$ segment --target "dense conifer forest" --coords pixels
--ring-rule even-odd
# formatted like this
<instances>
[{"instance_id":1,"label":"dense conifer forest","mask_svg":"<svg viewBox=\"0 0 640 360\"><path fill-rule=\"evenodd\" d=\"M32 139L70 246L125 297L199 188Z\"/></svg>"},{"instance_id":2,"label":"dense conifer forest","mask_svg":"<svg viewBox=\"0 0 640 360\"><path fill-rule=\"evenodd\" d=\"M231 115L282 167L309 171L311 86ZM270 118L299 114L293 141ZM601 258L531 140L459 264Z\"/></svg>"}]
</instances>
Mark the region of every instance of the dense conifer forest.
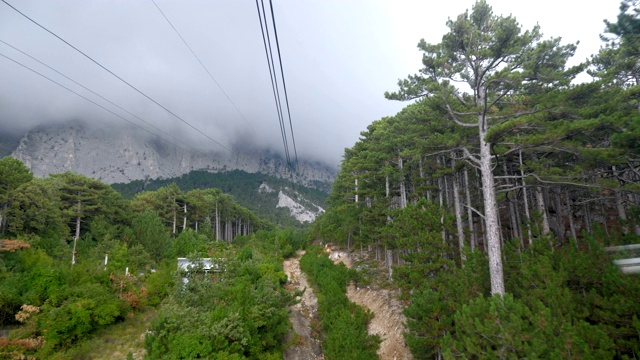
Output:
<instances>
[{"instance_id":1,"label":"dense conifer forest","mask_svg":"<svg viewBox=\"0 0 640 360\"><path fill-rule=\"evenodd\" d=\"M542 36L540 28L523 29L514 18L495 15L489 4L481 0L466 12L447 21L449 31L438 44L419 43L424 66L386 95L387 99L411 102L397 115L374 121L346 151L324 213L307 229L283 228L258 209L245 206L264 178L237 172L227 179L203 172L161 182L110 186L78 174L66 173L35 179L22 162L6 156L0 162L0 329L11 329L9 337L0 337L0 358L86 358L81 345L117 324L126 324L140 314L153 314L142 337L147 358L281 359L289 343L285 340L291 328L288 307L298 301L299 292L288 289L282 261L302 249L308 250L299 262L318 296L319 320L315 323L326 359L372 359L382 339L366 331L372 314L345 298L347 284L399 289L407 324L405 341L415 359L559 359L636 359L640 357L640 275L617 266L614 259L638 258L638 250L626 245L640 244L640 10L636 1L622 0L617 22L605 22L602 50L583 65L566 66L577 45ZM369 265L351 269L334 265L318 245L330 243L345 249L347 254L368 253L384 270L382 279L372 277ZM193 262L191 271L178 270L177 257ZM220 268L206 272L200 258L210 258ZM586 70L594 80L575 84L574 77ZM304 190L311 198L322 200L322 193Z\"/></svg>"},{"instance_id":2,"label":"dense conifer forest","mask_svg":"<svg viewBox=\"0 0 640 360\"><path fill-rule=\"evenodd\" d=\"M387 99L413 101L396 115L372 122L354 146L347 150L325 214L314 223L314 238L354 248L369 248L392 269L392 280L403 289L409 330L405 337L415 358L636 358L640 356L639 317L640 280L636 274L627 275L611 263L615 257L638 257L633 253L605 252L607 246L640 243L640 91L640 9L635 2L623 1L617 23L606 23L602 50L587 63L567 68L566 63L575 51L576 44L563 45L559 39L543 39L540 28L524 29L512 18L494 15L489 4L479 0L470 11L448 20L449 31L438 44L419 43L423 65L418 74L399 81L398 90L386 93ZM593 82L574 84L571 80L583 70L594 76Z\"/></svg>"},{"instance_id":3,"label":"dense conifer forest","mask_svg":"<svg viewBox=\"0 0 640 360\"><path fill-rule=\"evenodd\" d=\"M300 194L307 201L324 208L328 194L325 190L312 188L297 184L289 180L261 174L249 173L239 170L220 173L212 173L205 171L193 171L180 177L166 179L146 180L148 181L138 180L125 184L112 184L113 188L122 194L124 198L130 199L142 191L153 191L173 183L184 191L199 189L217 188L226 194L232 195L238 203L260 217L278 225L300 227L304 225L290 216L289 210L285 208L277 208L278 200L278 192L282 189L294 198L298 198L294 194ZM261 184L265 184L274 190L273 192L259 191Z\"/></svg>"}]
</instances>

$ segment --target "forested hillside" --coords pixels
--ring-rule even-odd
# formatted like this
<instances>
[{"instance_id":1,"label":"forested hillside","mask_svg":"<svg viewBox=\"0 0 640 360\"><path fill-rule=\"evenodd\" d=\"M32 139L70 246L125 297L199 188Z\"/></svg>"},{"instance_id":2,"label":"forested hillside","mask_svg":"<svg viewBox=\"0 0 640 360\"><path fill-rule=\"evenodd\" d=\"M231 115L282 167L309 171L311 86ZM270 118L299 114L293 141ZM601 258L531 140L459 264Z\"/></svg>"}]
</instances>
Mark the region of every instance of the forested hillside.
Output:
<instances>
[{"instance_id":1,"label":"forested hillside","mask_svg":"<svg viewBox=\"0 0 640 360\"><path fill-rule=\"evenodd\" d=\"M158 317L153 324L154 336L147 339L147 353L157 359L163 356L189 357L199 352L245 355L282 351L281 335L287 328L286 305L292 298L283 288L282 256L287 256L302 245L300 235L291 230L274 230L274 225L258 217L218 189L197 189L184 193L174 184L143 192L128 201L108 185L78 174L65 173L37 180L20 161L10 157L0 158L0 223L3 236L0 242L0 328L15 328L8 338L0 337L0 358L18 358L32 354L38 358L73 357L74 348L98 331L160 305ZM174 285L180 281L176 272L176 257L223 257L226 275L214 284L194 276L189 283L189 295ZM161 329L169 326L175 330L184 326L184 332L212 310L216 314L210 321L233 332L225 335L215 330L205 350L183 345L191 339L188 335L166 338ZM208 300L216 291L226 292L224 306ZM238 315L239 307L249 311ZM199 333L192 336L201 337L210 335ZM182 312L174 310L178 303Z\"/></svg>"},{"instance_id":2,"label":"forested hillside","mask_svg":"<svg viewBox=\"0 0 640 360\"><path fill-rule=\"evenodd\" d=\"M239 170L220 173L213 173L205 171L193 171L185 175L176 178L149 180L148 181L138 180L125 184L113 184L112 187L128 199L132 198L141 191L153 191L165 186L175 183L183 191L202 189L215 188L234 197L237 202L262 218L277 224L285 226L301 226L302 224L291 216L289 210L285 208L277 208L278 200L278 192L282 191L296 199L308 208L317 210L317 206L324 207L328 196L326 192L294 183L288 180L262 174L254 174ZM260 186L265 183L272 191L260 191Z\"/></svg>"},{"instance_id":3,"label":"forested hillside","mask_svg":"<svg viewBox=\"0 0 640 360\"><path fill-rule=\"evenodd\" d=\"M328 211L313 225L316 238L375 250L387 264L396 263L392 278L405 290L410 331L406 338L416 358L561 358L635 358L639 357L640 279L635 275L625 275L611 264L612 257L601 249L606 246L640 242L640 76L640 10L635 2L623 1L617 23L606 23L603 48L588 64L566 66L577 44L563 44L559 38L544 39L540 28L523 29L514 18L495 15L487 3L479 0L471 10L447 21L449 31L438 44L419 43L423 66L418 73L398 82L399 89L385 94L389 100L413 101L397 115L374 121L352 148L346 149L340 172L330 196ZM585 69L595 80L577 85L571 81Z\"/></svg>"}]
</instances>

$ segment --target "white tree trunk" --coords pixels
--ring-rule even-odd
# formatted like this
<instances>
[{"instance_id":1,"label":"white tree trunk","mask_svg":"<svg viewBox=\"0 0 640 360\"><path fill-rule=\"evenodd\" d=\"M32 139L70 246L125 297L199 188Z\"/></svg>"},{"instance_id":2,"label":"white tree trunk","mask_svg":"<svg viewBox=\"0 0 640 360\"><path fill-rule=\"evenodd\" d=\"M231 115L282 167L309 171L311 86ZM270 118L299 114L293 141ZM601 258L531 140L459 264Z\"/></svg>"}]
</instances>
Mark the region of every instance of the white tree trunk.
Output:
<instances>
[{"instance_id":1,"label":"white tree trunk","mask_svg":"<svg viewBox=\"0 0 640 360\"><path fill-rule=\"evenodd\" d=\"M358 203L358 180L359 179L355 178L355 203Z\"/></svg>"},{"instance_id":2,"label":"white tree trunk","mask_svg":"<svg viewBox=\"0 0 640 360\"><path fill-rule=\"evenodd\" d=\"M464 252L464 240L465 240L463 224L462 214L462 210L460 200L458 185L458 174L454 172L452 181L454 206L455 212L457 233L462 267L464 267L464 263L466 259ZM455 162L452 161L452 168L455 168Z\"/></svg>"},{"instance_id":3,"label":"white tree trunk","mask_svg":"<svg viewBox=\"0 0 640 360\"><path fill-rule=\"evenodd\" d=\"M400 208L402 209L406 208L407 201L406 198L406 191L404 179L403 166L403 159L400 155L399 150L398 151L398 161L401 179L400 184Z\"/></svg>"},{"instance_id":4,"label":"white tree trunk","mask_svg":"<svg viewBox=\"0 0 640 360\"><path fill-rule=\"evenodd\" d=\"M487 232L486 236L489 264L491 288L491 293L494 294L504 295L505 290L498 221L498 211L492 166L492 161L490 149L490 144L486 140L488 126L481 113L479 117L480 159L479 157L482 184L485 217ZM485 90L483 89L479 92L483 103L484 103Z\"/></svg>"},{"instance_id":5,"label":"white tree trunk","mask_svg":"<svg viewBox=\"0 0 640 360\"><path fill-rule=\"evenodd\" d=\"M186 229L187 225L187 206L186 201L183 206L184 213L183 222L182 230L184 231Z\"/></svg>"},{"instance_id":6,"label":"white tree trunk","mask_svg":"<svg viewBox=\"0 0 640 360\"><path fill-rule=\"evenodd\" d=\"M454 178L453 183L453 191L455 212L459 246L460 255L464 267L464 261L466 260L466 256L464 254L464 249L465 245L464 242L465 238L463 225L462 212L460 201L458 185L456 180Z\"/></svg>"},{"instance_id":7,"label":"white tree trunk","mask_svg":"<svg viewBox=\"0 0 640 360\"><path fill-rule=\"evenodd\" d=\"M76 262L76 248L80 233L81 219L80 215L81 211L81 202L82 201L78 200L78 215L76 218L76 225L72 255L72 259L71 263L72 267Z\"/></svg>"},{"instance_id":8,"label":"white tree trunk","mask_svg":"<svg viewBox=\"0 0 640 360\"><path fill-rule=\"evenodd\" d=\"M217 242L220 238L220 220L218 208L218 204L216 202L215 213L215 239Z\"/></svg>"},{"instance_id":9,"label":"white tree trunk","mask_svg":"<svg viewBox=\"0 0 640 360\"><path fill-rule=\"evenodd\" d=\"M468 225L469 229L470 243L471 252L474 252L476 244L476 236L474 227L473 222L473 214L471 202L470 191L470 187L468 174L468 170L465 166L464 171L464 182L466 201L467 207Z\"/></svg>"},{"instance_id":10,"label":"white tree trunk","mask_svg":"<svg viewBox=\"0 0 640 360\"><path fill-rule=\"evenodd\" d=\"M532 243L532 234L530 220L531 219L529 210L528 197L527 186L525 182L524 173L522 169L523 165L522 155L522 151L519 152L520 173L522 180L523 192L524 206L526 221L527 233L529 244L530 246Z\"/></svg>"},{"instance_id":11,"label":"white tree trunk","mask_svg":"<svg viewBox=\"0 0 640 360\"><path fill-rule=\"evenodd\" d=\"M536 187L535 196L536 194L536 200L537 210L540 214L542 222L542 235L548 235L550 231L550 228L546 208L544 198L541 187Z\"/></svg>"}]
</instances>

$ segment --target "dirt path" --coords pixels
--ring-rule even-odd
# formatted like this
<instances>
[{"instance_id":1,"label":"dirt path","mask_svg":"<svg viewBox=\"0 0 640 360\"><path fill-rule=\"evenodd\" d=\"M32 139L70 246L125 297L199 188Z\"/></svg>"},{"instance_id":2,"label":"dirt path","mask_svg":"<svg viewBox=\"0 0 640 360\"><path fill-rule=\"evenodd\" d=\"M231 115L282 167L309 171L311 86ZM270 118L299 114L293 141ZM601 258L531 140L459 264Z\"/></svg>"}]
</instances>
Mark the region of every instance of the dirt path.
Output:
<instances>
[{"instance_id":1,"label":"dirt path","mask_svg":"<svg viewBox=\"0 0 640 360\"><path fill-rule=\"evenodd\" d=\"M372 287L358 288L351 283L347 290L347 297L353 302L359 305L367 308L374 313L374 317L371 321L368 327L369 334L378 334L382 340L378 353L380 360L404 360L413 359L409 349L405 345L403 334L406 329L406 320L402 312L402 306L397 297L398 294L389 290L370 288ZM332 250L329 258L336 264L342 262L350 269L352 265L352 261L347 252L336 250Z\"/></svg>"},{"instance_id":2,"label":"dirt path","mask_svg":"<svg viewBox=\"0 0 640 360\"><path fill-rule=\"evenodd\" d=\"M305 274L300 271L299 260L305 251L298 251L295 258L291 258L284 261L283 265L285 274L289 277L286 287L289 291L302 290L306 288L305 293L300 297L300 302L290 307L290 319L293 326L293 331L287 337L287 342L289 346L284 353L284 360L305 360L324 359L320 343L317 339L318 337L313 328L313 323L318 321L318 309L317 298L307 281Z\"/></svg>"}]
</instances>

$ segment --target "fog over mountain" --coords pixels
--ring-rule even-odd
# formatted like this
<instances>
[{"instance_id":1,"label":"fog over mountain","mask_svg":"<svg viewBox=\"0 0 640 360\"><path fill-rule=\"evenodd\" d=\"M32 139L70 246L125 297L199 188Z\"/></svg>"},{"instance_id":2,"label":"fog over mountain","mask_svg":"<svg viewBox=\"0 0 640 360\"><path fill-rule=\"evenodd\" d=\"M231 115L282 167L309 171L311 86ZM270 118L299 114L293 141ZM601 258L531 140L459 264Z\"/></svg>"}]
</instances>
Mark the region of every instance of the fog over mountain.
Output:
<instances>
[{"instance_id":1,"label":"fog over mountain","mask_svg":"<svg viewBox=\"0 0 640 360\"><path fill-rule=\"evenodd\" d=\"M328 191L335 177L336 168L318 162L300 161L295 172L291 172L284 158L266 149L247 146L235 146L231 150L205 151L187 146L179 147L170 142L161 140L136 128L120 126L102 127L77 121L63 124L51 125L41 125L30 130L21 140L12 156L20 160L38 177L69 171L79 173L109 183L127 183L133 180L140 180L178 177L194 170L203 170L211 172L224 172L234 170L241 170L251 173L259 173L293 180L298 183Z\"/></svg>"},{"instance_id":2,"label":"fog over mountain","mask_svg":"<svg viewBox=\"0 0 640 360\"><path fill-rule=\"evenodd\" d=\"M158 135L159 129L175 138L172 142L210 151L216 151L249 145L282 154L284 150L255 2L246 0L194 1L157 1L6 0L15 8L70 43L188 123L176 118L5 4L0 6L0 133L21 135L34 126L78 119L109 128L130 121ZM446 29L446 19L471 7L473 1L453 1L436 5L423 1L331 1L273 1L274 10L298 156L302 159L338 165L345 148L353 145L362 130L373 121L396 113L406 104L384 100L383 92L396 89L396 80L418 70L421 57L415 46L421 38L437 43ZM497 13L512 14L528 28L539 22L546 36L563 36L563 42L581 41L575 61L582 61L599 49L602 19L616 17L618 2L585 7L582 1L572 0L562 1L541 0L534 4L495 0L491 3ZM37 59L123 108L126 112L112 105L33 59ZM24 65L109 110L99 107L19 65ZM566 14L580 8L580 20L566 26ZM162 15L168 18L199 58L194 57ZM286 121L290 148L293 153L288 117ZM215 81L211 79L198 61L206 65ZM279 57L273 41L274 60Z\"/></svg>"}]
</instances>

